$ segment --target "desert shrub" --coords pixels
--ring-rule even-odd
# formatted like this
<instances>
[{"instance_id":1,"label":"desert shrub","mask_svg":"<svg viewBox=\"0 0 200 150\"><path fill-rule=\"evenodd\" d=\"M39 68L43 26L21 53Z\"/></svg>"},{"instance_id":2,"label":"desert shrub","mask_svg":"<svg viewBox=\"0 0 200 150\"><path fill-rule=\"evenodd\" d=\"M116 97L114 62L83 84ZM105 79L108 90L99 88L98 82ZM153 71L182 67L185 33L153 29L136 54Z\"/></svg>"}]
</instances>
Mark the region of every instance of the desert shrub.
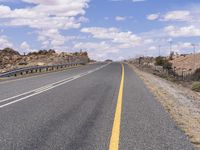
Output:
<instances>
[{"instance_id":1,"label":"desert shrub","mask_svg":"<svg viewBox=\"0 0 200 150\"><path fill-rule=\"evenodd\" d=\"M55 53L57 52L53 49L49 49L48 53L52 53L50 54Z\"/></svg>"},{"instance_id":2,"label":"desert shrub","mask_svg":"<svg viewBox=\"0 0 200 150\"><path fill-rule=\"evenodd\" d=\"M200 81L200 68L198 68L194 73L192 76L193 80Z\"/></svg>"},{"instance_id":3,"label":"desert shrub","mask_svg":"<svg viewBox=\"0 0 200 150\"><path fill-rule=\"evenodd\" d=\"M56 53L55 50L51 49L49 50L40 50L37 52L31 52L27 54L29 55L44 55Z\"/></svg>"},{"instance_id":4,"label":"desert shrub","mask_svg":"<svg viewBox=\"0 0 200 150\"><path fill-rule=\"evenodd\" d=\"M159 56L160 57L156 57L155 61L155 65L159 66L163 66L164 64L164 58Z\"/></svg>"},{"instance_id":5,"label":"desert shrub","mask_svg":"<svg viewBox=\"0 0 200 150\"><path fill-rule=\"evenodd\" d=\"M192 84L192 90L195 91L200 92L200 82L196 82Z\"/></svg>"},{"instance_id":6,"label":"desert shrub","mask_svg":"<svg viewBox=\"0 0 200 150\"><path fill-rule=\"evenodd\" d=\"M156 58L155 61L155 65L159 66L163 66L163 68L168 70L172 69L172 63L169 62L166 58L162 57L161 58L160 56Z\"/></svg>"},{"instance_id":7,"label":"desert shrub","mask_svg":"<svg viewBox=\"0 0 200 150\"><path fill-rule=\"evenodd\" d=\"M40 50L39 49L38 54L43 55L49 54L48 53L48 51L46 50Z\"/></svg>"}]
</instances>

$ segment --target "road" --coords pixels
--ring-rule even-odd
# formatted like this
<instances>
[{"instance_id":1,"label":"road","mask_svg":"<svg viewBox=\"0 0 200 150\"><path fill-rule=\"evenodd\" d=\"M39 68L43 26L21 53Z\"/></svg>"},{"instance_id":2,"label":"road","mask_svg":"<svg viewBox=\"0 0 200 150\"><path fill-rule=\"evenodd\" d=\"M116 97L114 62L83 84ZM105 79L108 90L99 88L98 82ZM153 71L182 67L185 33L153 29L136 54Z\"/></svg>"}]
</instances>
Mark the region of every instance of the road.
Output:
<instances>
[{"instance_id":1,"label":"road","mask_svg":"<svg viewBox=\"0 0 200 150\"><path fill-rule=\"evenodd\" d=\"M10 81L0 82L0 150L82 150L115 150L119 149L124 150L190 150L194 149L184 133L177 127L175 123L147 89L143 83L128 65L124 64L116 63L107 64L103 63L98 63L60 72L52 73Z\"/></svg>"}]
</instances>

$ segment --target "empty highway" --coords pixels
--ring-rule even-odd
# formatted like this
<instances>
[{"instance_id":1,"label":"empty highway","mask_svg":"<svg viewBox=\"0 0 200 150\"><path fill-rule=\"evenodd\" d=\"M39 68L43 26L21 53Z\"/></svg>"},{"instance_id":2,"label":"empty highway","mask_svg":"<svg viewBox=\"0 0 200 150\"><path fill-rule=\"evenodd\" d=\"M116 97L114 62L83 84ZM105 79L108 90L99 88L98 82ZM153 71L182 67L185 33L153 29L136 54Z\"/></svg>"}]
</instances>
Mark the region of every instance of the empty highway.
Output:
<instances>
[{"instance_id":1,"label":"empty highway","mask_svg":"<svg viewBox=\"0 0 200 150\"><path fill-rule=\"evenodd\" d=\"M3 150L119 150L193 150L194 148L186 136L176 125L169 115L155 99L153 95L147 89L144 84L128 65L119 63L96 63L64 71L51 73L25 78L14 80L0 82L0 149Z\"/></svg>"}]
</instances>

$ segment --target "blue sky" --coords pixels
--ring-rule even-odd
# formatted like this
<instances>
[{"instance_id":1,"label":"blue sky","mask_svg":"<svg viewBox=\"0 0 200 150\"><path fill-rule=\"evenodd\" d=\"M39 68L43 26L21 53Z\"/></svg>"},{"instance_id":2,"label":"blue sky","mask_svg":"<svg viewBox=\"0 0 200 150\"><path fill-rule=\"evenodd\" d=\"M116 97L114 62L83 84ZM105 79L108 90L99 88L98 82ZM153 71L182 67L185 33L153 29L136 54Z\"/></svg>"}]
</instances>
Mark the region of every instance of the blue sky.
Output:
<instances>
[{"instance_id":1,"label":"blue sky","mask_svg":"<svg viewBox=\"0 0 200 150\"><path fill-rule=\"evenodd\" d=\"M11 47L23 53L43 49L48 49L52 48L58 51L63 51L70 52L79 51L80 49L87 50L91 58L99 60L110 59L118 60L145 55L154 56L158 56L158 46L161 45L161 55L168 55L170 50L170 40L172 43L172 50L181 53L192 53L192 48L191 43L196 44L196 49L198 52L200 43L199 39L200 35L200 0L56 0L0 0L0 49L7 47Z\"/></svg>"}]
</instances>

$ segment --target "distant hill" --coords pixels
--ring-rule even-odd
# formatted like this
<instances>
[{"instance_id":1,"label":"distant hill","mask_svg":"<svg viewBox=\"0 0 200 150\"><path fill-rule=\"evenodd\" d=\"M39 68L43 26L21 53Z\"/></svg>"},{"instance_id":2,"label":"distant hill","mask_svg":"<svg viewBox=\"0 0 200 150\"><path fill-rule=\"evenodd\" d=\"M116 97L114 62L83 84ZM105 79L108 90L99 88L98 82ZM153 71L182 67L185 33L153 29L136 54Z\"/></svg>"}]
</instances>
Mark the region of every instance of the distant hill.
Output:
<instances>
[{"instance_id":1,"label":"distant hill","mask_svg":"<svg viewBox=\"0 0 200 150\"><path fill-rule=\"evenodd\" d=\"M10 70L20 68L34 66L43 66L60 64L64 64L70 62L75 62L84 61L85 63L89 62L89 58L87 52L82 52L68 53L64 52L58 53L54 50L50 49L51 50L40 50L36 52L32 52L27 54L28 55L20 55L20 53L10 48L6 48L2 50L0 50L0 72L4 72Z\"/></svg>"}]
</instances>

